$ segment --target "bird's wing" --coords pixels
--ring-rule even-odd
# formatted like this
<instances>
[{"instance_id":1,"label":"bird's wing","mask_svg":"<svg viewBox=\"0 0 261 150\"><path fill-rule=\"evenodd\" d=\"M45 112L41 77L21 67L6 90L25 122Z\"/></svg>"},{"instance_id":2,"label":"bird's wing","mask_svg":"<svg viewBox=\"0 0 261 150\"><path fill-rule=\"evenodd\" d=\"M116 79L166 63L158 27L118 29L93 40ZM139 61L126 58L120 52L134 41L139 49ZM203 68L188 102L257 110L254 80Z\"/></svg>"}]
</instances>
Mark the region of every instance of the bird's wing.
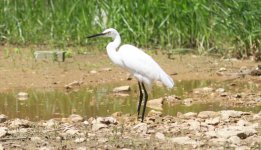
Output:
<instances>
[{"instance_id":1,"label":"bird's wing","mask_svg":"<svg viewBox=\"0 0 261 150\"><path fill-rule=\"evenodd\" d=\"M158 64L157 62L156 62L148 55L143 51L131 45L124 45L120 47L118 52L120 56L123 63L124 67L134 74L138 74L152 81L154 80L158 80L162 82L168 87L172 87L174 83L173 82L173 81L163 70Z\"/></svg>"}]
</instances>

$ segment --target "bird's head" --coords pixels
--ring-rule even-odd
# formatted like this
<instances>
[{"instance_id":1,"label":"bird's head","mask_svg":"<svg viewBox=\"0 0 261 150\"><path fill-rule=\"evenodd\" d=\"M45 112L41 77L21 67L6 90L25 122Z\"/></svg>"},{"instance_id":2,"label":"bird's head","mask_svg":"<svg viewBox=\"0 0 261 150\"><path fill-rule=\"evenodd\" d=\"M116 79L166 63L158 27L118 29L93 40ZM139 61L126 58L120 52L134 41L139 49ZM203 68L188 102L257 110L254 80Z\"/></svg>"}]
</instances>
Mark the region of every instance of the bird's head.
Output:
<instances>
[{"instance_id":1,"label":"bird's head","mask_svg":"<svg viewBox=\"0 0 261 150\"><path fill-rule=\"evenodd\" d=\"M117 32L118 31L112 28L110 28L105 30L101 33L89 36L87 38L102 37L110 37L114 39L117 38L115 37L119 35L119 33Z\"/></svg>"}]
</instances>

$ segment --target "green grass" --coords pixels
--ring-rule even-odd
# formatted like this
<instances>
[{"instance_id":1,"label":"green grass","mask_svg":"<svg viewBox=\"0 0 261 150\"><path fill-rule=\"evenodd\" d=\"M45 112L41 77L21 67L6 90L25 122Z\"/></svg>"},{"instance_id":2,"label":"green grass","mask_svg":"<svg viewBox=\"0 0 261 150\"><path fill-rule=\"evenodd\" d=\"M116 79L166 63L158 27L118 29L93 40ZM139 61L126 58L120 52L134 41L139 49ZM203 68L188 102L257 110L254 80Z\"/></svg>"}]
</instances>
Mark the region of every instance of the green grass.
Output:
<instances>
[{"instance_id":1,"label":"green grass","mask_svg":"<svg viewBox=\"0 0 261 150\"><path fill-rule=\"evenodd\" d=\"M191 51L203 54L212 52L223 55L236 54L241 57L245 55L249 56L261 51L261 1L257 0L221 0L217 1L203 0L167 0L163 1L159 0L136 0L134 1L120 0L93 1L89 0L23 0L2 0L0 3L0 42L14 44L46 44L54 46L72 46L76 45L87 46L101 45L102 49L105 43L104 40L99 41L87 41L86 36L87 35L99 32L108 27L114 27L121 33L124 43L131 43L144 48L155 49L163 49L172 52L184 52Z\"/></svg>"}]
</instances>

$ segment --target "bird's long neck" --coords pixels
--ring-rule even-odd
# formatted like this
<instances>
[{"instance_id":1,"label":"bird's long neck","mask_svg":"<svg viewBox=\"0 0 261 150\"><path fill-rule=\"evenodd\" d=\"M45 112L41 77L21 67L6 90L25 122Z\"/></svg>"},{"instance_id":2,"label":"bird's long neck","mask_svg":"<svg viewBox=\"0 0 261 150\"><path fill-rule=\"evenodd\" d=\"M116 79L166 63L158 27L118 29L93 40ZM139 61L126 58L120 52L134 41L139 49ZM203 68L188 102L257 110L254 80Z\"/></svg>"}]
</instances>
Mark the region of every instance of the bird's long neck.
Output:
<instances>
[{"instance_id":1,"label":"bird's long neck","mask_svg":"<svg viewBox=\"0 0 261 150\"><path fill-rule=\"evenodd\" d=\"M117 51L117 49L120 45L121 43L121 39L120 35L117 35L113 40L113 41L108 44L106 48L107 49L107 53L110 59L116 64L121 66L122 62L119 55Z\"/></svg>"}]
</instances>

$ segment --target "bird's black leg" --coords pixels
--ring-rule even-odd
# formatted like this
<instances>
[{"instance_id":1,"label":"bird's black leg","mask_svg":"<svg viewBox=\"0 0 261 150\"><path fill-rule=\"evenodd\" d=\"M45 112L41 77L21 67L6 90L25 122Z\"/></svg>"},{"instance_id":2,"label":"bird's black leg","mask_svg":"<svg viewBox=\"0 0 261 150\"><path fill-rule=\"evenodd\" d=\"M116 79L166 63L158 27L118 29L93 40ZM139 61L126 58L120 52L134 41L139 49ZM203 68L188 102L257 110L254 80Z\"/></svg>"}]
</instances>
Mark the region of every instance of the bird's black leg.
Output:
<instances>
[{"instance_id":1,"label":"bird's black leg","mask_svg":"<svg viewBox=\"0 0 261 150\"><path fill-rule=\"evenodd\" d=\"M142 122L143 122L146 108L147 101L148 99L148 95L145 87L143 81L142 83L142 89L143 87L145 97L143 110L142 115Z\"/></svg>"},{"instance_id":2,"label":"bird's black leg","mask_svg":"<svg viewBox=\"0 0 261 150\"><path fill-rule=\"evenodd\" d=\"M140 114L140 109L143 97L142 89L141 84L138 80L139 91L140 93L139 101L138 108L137 112L138 110L138 119Z\"/></svg>"}]
</instances>

